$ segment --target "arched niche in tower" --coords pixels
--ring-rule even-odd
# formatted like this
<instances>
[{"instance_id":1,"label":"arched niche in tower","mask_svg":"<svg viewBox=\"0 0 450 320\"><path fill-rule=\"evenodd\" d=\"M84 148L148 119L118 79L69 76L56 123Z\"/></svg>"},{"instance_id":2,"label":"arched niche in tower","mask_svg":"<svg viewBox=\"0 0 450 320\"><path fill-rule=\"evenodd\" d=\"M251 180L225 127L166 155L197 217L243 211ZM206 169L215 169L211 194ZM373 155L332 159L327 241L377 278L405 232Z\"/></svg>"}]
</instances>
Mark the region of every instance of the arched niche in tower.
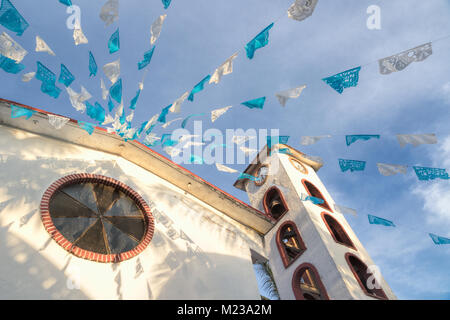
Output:
<instances>
[{"instance_id":1,"label":"arched niche in tower","mask_svg":"<svg viewBox=\"0 0 450 320\"><path fill-rule=\"evenodd\" d=\"M329 298L325 288L320 278L320 276L316 268L312 264L308 263L304 263L299 266L295 271L292 280L292 286L294 294L296 300L329 300Z\"/></svg>"},{"instance_id":2,"label":"arched niche in tower","mask_svg":"<svg viewBox=\"0 0 450 320\"><path fill-rule=\"evenodd\" d=\"M289 211L287 204L282 193L276 186L273 186L267 190L264 196L263 203L264 208L266 213L270 215L273 219L278 220L286 213Z\"/></svg>"},{"instance_id":3,"label":"arched niche in tower","mask_svg":"<svg viewBox=\"0 0 450 320\"><path fill-rule=\"evenodd\" d=\"M309 195L316 198L323 200L323 203L319 204L315 204L323 208L332 212L333 212L327 201L326 201L324 196L322 194L317 187L310 182L305 179L302 179L302 183L306 190Z\"/></svg>"},{"instance_id":4,"label":"arched niche in tower","mask_svg":"<svg viewBox=\"0 0 450 320\"><path fill-rule=\"evenodd\" d=\"M333 238L335 242L353 249L357 250L350 238L343 227L342 226L336 219L329 214L325 212L322 212L321 215L324 222L328 230Z\"/></svg>"},{"instance_id":5,"label":"arched niche in tower","mask_svg":"<svg viewBox=\"0 0 450 320\"><path fill-rule=\"evenodd\" d=\"M367 295L371 297L384 300L388 299L385 293L379 284L372 281L375 278L369 279L374 276L368 269L367 265L363 262L355 255L350 253L346 253L345 258L352 272L363 291Z\"/></svg>"},{"instance_id":6,"label":"arched niche in tower","mask_svg":"<svg viewBox=\"0 0 450 320\"><path fill-rule=\"evenodd\" d=\"M277 246L282 260L286 269L290 265L302 255L306 251L306 247L294 222L290 221L285 221L279 228L277 232L276 239Z\"/></svg>"}]
</instances>

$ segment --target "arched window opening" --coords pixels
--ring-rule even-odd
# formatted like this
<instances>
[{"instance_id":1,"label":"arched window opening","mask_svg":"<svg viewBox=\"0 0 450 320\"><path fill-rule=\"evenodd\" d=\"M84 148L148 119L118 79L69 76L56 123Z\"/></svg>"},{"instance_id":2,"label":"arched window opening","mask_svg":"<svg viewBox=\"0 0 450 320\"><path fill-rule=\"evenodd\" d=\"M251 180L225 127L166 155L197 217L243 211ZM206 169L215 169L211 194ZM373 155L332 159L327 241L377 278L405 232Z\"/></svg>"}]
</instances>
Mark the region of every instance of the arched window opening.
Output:
<instances>
[{"instance_id":1,"label":"arched window opening","mask_svg":"<svg viewBox=\"0 0 450 320\"><path fill-rule=\"evenodd\" d=\"M333 212L322 194L313 184L306 180L302 180L302 182L306 190L310 196L323 200L324 202L320 204L316 204L319 206L323 208L332 212Z\"/></svg>"},{"instance_id":2,"label":"arched window opening","mask_svg":"<svg viewBox=\"0 0 450 320\"><path fill-rule=\"evenodd\" d=\"M294 273L292 284L295 297L298 300L329 300L329 298L318 273L314 266L310 264L306 263L299 266Z\"/></svg>"},{"instance_id":3,"label":"arched window opening","mask_svg":"<svg viewBox=\"0 0 450 320\"><path fill-rule=\"evenodd\" d=\"M329 214L323 212L322 215L323 220L334 240L338 243L349 247L356 250L356 248L350 238L345 231L338 221Z\"/></svg>"},{"instance_id":4,"label":"arched window opening","mask_svg":"<svg viewBox=\"0 0 450 320\"><path fill-rule=\"evenodd\" d=\"M278 247L284 266L287 267L291 264L305 252L306 247L294 223L289 220L281 225L278 231L277 236L277 243Z\"/></svg>"},{"instance_id":5,"label":"arched window opening","mask_svg":"<svg viewBox=\"0 0 450 320\"><path fill-rule=\"evenodd\" d=\"M352 254L347 253L345 257L349 266L362 289L366 295L380 299L388 299L382 288L376 283L374 284L371 278L373 276L371 272L368 272L368 268L359 258Z\"/></svg>"},{"instance_id":6,"label":"arched window opening","mask_svg":"<svg viewBox=\"0 0 450 320\"><path fill-rule=\"evenodd\" d=\"M272 216L276 221L289 210L283 196L280 191L277 187L272 187L266 192L263 203L266 213Z\"/></svg>"}]
</instances>

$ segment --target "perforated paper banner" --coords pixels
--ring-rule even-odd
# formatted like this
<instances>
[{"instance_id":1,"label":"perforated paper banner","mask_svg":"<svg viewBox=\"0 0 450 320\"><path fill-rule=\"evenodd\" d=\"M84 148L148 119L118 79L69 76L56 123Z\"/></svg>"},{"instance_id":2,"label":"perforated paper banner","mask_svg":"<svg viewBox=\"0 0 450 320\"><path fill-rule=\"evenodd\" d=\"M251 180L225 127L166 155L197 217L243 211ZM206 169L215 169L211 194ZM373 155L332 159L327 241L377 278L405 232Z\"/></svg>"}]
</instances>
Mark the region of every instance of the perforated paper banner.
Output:
<instances>
[{"instance_id":1,"label":"perforated paper banner","mask_svg":"<svg viewBox=\"0 0 450 320\"><path fill-rule=\"evenodd\" d=\"M116 52L120 50L120 38L119 27L111 36L108 42L109 53L111 54Z\"/></svg>"},{"instance_id":2,"label":"perforated paper banner","mask_svg":"<svg viewBox=\"0 0 450 320\"><path fill-rule=\"evenodd\" d=\"M150 41L152 46L154 44L159 37L162 30L163 23L167 16L165 13L164 15L160 15L153 23L150 30L151 34L151 39Z\"/></svg>"},{"instance_id":3,"label":"perforated paper banner","mask_svg":"<svg viewBox=\"0 0 450 320\"><path fill-rule=\"evenodd\" d=\"M389 57L384 58L379 60L379 70L381 74L386 75L395 72L401 71L413 62L423 61L431 55L432 55L432 43L430 42L408 50Z\"/></svg>"},{"instance_id":4,"label":"perforated paper banner","mask_svg":"<svg viewBox=\"0 0 450 320\"><path fill-rule=\"evenodd\" d=\"M27 22L13 5L9 0L1 0L0 15L0 24L6 28L16 33L16 35L21 36L23 33L29 26Z\"/></svg>"},{"instance_id":5,"label":"perforated paper banner","mask_svg":"<svg viewBox=\"0 0 450 320\"><path fill-rule=\"evenodd\" d=\"M422 144L436 144L437 142L437 138L435 134L397 134L396 136L401 147L403 147L407 144L412 144L414 147L418 146Z\"/></svg>"},{"instance_id":6,"label":"perforated paper banner","mask_svg":"<svg viewBox=\"0 0 450 320\"><path fill-rule=\"evenodd\" d=\"M354 209L339 205L335 204L334 203L334 207L335 211L336 211L342 214L350 214L356 216L357 216L357 211Z\"/></svg>"},{"instance_id":7,"label":"perforated paper banner","mask_svg":"<svg viewBox=\"0 0 450 320\"><path fill-rule=\"evenodd\" d=\"M186 92L171 105L170 112L174 113L178 113L181 111L181 107L182 103L186 100L189 95L189 92Z\"/></svg>"},{"instance_id":8,"label":"perforated paper banner","mask_svg":"<svg viewBox=\"0 0 450 320\"><path fill-rule=\"evenodd\" d=\"M440 236L430 233L429 234L429 235L433 241L436 245L450 244L450 238L448 238Z\"/></svg>"},{"instance_id":9,"label":"perforated paper banner","mask_svg":"<svg viewBox=\"0 0 450 320\"><path fill-rule=\"evenodd\" d=\"M94 57L91 51L89 51L89 69L90 73L89 77L94 76L96 76L97 72L97 65Z\"/></svg>"},{"instance_id":10,"label":"perforated paper banner","mask_svg":"<svg viewBox=\"0 0 450 320\"><path fill-rule=\"evenodd\" d=\"M216 69L211 78L209 82L211 85L211 83L215 83L216 84L220 82L222 76L224 75L231 74L233 71L233 60L237 57L238 53L235 53L230 57L221 65Z\"/></svg>"},{"instance_id":11,"label":"perforated paper banner","mask_svg":"<svg viewBox=\"0 0 450 320\"><path fill-rule=\"evenodd\" d=\"M346 142L347 146L348 146L355 142L359 140L363 140L366 141L373 138L380 139L380 135L346 135Z\"/></svg>"},{"instance_id":12,"label":"perforated paper banner","mask_svg":"<svg viewBox=\"0 0 450 320\"><path fill-rule=\"evenodd\" d=\"M81 27L77 27L79 28L74 28L73 35L73 37L75 45L86 44L89 42L87 38L84 34Z\"/></svg>"},{"instance_id":13,"label":"perforated paper banner","mask_svg":"<svg viewBox=\"0 0 450 320\"><path fill-rule=\"evenodd\" d=\"M166 9L170 6L172 0L162 0L162 2L165 10Z\"/></svg>"},{"instance_id":14,"label":"perforated paper banner","mask_svg":"<svg viewBox=\"0 0 450 320\"><path fill-rule=\"evenodd\" d=\"M211 77L212 76L208 75L202 79L198 84L196 84L190 93L188 97L189 102L190 101L194 101L194 94L195 94L203 90L204 88L205 83L208 82Z\"/></svg>"},{"instance_id":15,"label":"perforated paper banner","mask_svg":"<svg viewBox=\"0 0 450 320\"><path fill-rule=\"evenodd\" d=\"M279 102L283 107L285 106L288 99L294 99L299 97L302 92L306 87L306 85L303 85L301 86L283 91L276 93L276 96Z\"/></svg>"},{"instance_id":16,"label":"perforated paper banner","mask_svg":"<svg viewBox=\"0 0 450 320\"><path fill-rule=\"evenodd\" d=\"M16 74L22 71L25 67L24 65L2 55L0 55L0 68L4 70L5 72L13 74Z\"/></svg>"},{"instance_id":17,"label":"perforated paper banner","mask_svg":"<svg viewBox=\"0 0 450 320\"><path fill-rule=\"evenodd\" d=\"M295 1L288 10L288 17L295 20L300 21L301 21L307 18L312 15L313 12L318 1L319 0L295 0Z\"/></svg>"},{"instance_id":18,"label":"perforated paper banner","mask_svg":"<svg viewBox=\"0 0 450 320\"><path fill-rule=\"evenodd\" d=\"M119 0L109 0L102 6L101 10L100 15L99 14L101 20L104 21L106 26L108 26L118 20L119 10Z\"/></svg>"},{"instance_id":19,"label":"perforated paper banner","mask_svg":"<svg viewBox=\"0 0 450 320\"><path fill-rule=\"evenodd\" d=\"M55 56L55 54L52 50L42 38L38 36L36 36L36 46L35 51L38 52L46 52L51 55L54 56Z\"/></svg>"},{"instance_id":20,"label":"perforated paper banner","mask_svg":"<svg viewBox=\"0 0 450 320\"><path fill-rule=\"evenodd\" d=\"M27 119L29 119L36 111L29 109L21 107L15 105L11 105L11 118L15 118L24 117Z\"/></svg>"},{"instance_id":21,"label":"perforated paper banner","mask_svg":"<svg viewBox=\"0 0 450 320\"><path fill-rule=\"evenodd\" d=\"M351 160L343 159L339 159L339 164L342 172L349 170L352 172L355 171L363 171L365 168L366 161Z\"/></svg>"},{"instance_id":22,"label":"perforated paper banner","mask_svg":"<svg viewBox=\"0 0 450 320\"><path fill-rule=\"evenodd\" d=\"M93 132L94 132L95 126L94 124L82 121L78 121L78 125L83 129L89 133L90 136Z\"/></svg>"},{"instance_id":23,"label":"perforated paper banner","mask_svg":"<svg viewBox=\"0 0 450 320\"><path fill-rule=\"evenodd\" d=\"M327 138L331 138L331 135L324 135L320 136L302 136L301 139L301 145L312 145L316 143L322 139Z\"/></svg>"},{"instance_id":24,"label":"perforated paper banner","mask_svg":"<svg viewBox=\"0 0 450 320\"><path fill-rule=\"evenodd\" d=\"M117 102L120 103L122 102L122 81L120 78L117 82L112 85L109 92L111 97Z\"/></svg>"},{"instance_id":25,"label":"perforated paper banner","mask_svg":"<svg viewBox=\"0 0 450 320\"><path fill-rule=\"evenodd\" d=\"M255 108L258 109L263 109L263 108L265 101L266 97L263 97L259 98L251 100L241 103L243 105L251 109Z\"/></svg>"},{"instance_id":26,"label":"perforated paper banner","mask_svg":"<svg viewBox=\"0 0 450 320\"><path fill-rule=\"evenodd\" d=\"M307 195L302 193L300 197L300 200L303 201L309 201L315 204L320 204L324 203L324 200L319 198Z\"/></svg>"},{"instance_id":27,"label":"perforated paper banner","mask_svg":"<svg viewBox=\"0 0 450 320\"><path fill-rule=\"evenodd\" d=\"M215 122L218 118L227 112L233 106L227 106L227 107L216 109L212 111L211 112L211 122Z\"/></svg>"},{"instance_id":28,"label":"perforated paper banner","mask_svg":"<svg viewBox=\"0 0 450 320\"><path fill-rule=\"evenodd\" d=\"M13 60L17 63L20 63L24 58L27 54L27 51L18 43L13 39L5 32L3 32L0 36L0 54L8 58Z\"/></svg>"},{"instance_id":29,"label":"perforated paper banner","mask_svg":"<svg viewBox=\"0 0 450 320\"><path fill-rule=\"evenodd\" d=\"M379 173L385 176L390 176L395 175L399 173L404 174L406 174L407 168L407 166L403 165L395 165L391 164L377 163L377 168L378 166Z\"/></svg>"},{"instance_id":30,"label":"perforated paper banner","mask_svg":"<svg viewBox=\"0 0 450 320\"><path fill-rule=\"evenodd\" d=\"M448 180L449 176L445 169L425 167L413 166L415 172L419 180L425 180L423 181L438 179Z\"/></svg>"},{"instance_id":31,"label":"perforated paper banner","mask_svg":"<svg viewBox=\"0 0 450 320\"><path fill-rule=\"evenodd\" d=\"M75 78L73 75L64 64L61 64L61 67L60 76L58 80L58 82L63 84L67 87L69 87L75 79Z\"/></svg>"},{"instance_id":32,"label":"perforated paper banner","mask_svg":"<svg viewBox=\"0 0 450 320\"><path fill-rule=\"evenodd\" d=\"M254 38L245 46L246 52L248 58L251 59L254 57L254 52L258 49L264 47L268 44L269 40L269 30L273 27L274 23L272 23L264 29Z\"/></svg>"},{"instance_id":33,"label":"perforated paper banner","mask_svg":"<svg viewBox=\"0 0 450 320\"><path fill-rule=\"evenodd\" d=\"M216 163L215 163L217 170L224 172L230 173L234 173L238 172L238 171L222 164Z\"/></svg>"},{"instance_id":34,"label":"perforated paper banner","mask_svg":"<svg viewBox=\"0 0 450 320\"><path fill-rule=\"evenodd\" d=\"M108 78L111 82L113 84L119 79L120 75L120 59L117 60L112 62L104 65L103 67L103 71Z\"/></svg>"},{"instance_id":35,"label":"perforated paper banner","mask_svg":"<svg viewBox=\"0 0 450 320\"><path fill-rule=\"evenodd\" d=\"M325 82L332 88L338 92L338 93L342 94L345 88L354 87L356 87L358 83L359 77L359 72L361 68L362 67L356 67L329 77L327 78L321 79Z\"/></svg>"},{"instance_id":36,"label":"perforated paper banner","mask_svg":"<svg viewBox=\"0 0 450 320\"><path fill-rule=\"evenodd\" d=\"M70 120L69 118L55 115L49 114L48 113L48 117L50 125L56 129L57 130L58 130L65 126Z\"/></svg>"},{"instance_id":37,"label":"perforated paper banner","mask_svg":"<svg viewBox=\"0 0 450 320\"><path fill-rule=\"evenodd\" d=\"M394 223L391 221L378 217L374 216L369 214L368 216L369 222L370 224L374 224L386 226L395 227Z\"/></svg>"},{"instance_id":38,"label":"perforated paper banner","mask_svg":"<svg viewBox=\"0 0 450 320\"><path fill-rule=\"evenodd\" d=\"M155 47L154 45L150 50L144 53L144 57L142 61L138 62L138 69L140 70L144 68L150 64L153 54Z\"/></svg>"}]
</instances>

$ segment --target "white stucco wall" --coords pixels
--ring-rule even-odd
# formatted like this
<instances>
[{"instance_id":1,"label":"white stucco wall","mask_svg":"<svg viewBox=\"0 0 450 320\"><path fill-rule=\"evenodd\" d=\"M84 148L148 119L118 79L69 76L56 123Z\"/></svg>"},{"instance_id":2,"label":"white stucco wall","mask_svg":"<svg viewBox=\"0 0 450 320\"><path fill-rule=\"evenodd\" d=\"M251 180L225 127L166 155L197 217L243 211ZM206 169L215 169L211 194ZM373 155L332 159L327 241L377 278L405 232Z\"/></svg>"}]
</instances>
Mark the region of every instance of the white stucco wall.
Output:
<instances>
[{"instance_id":1,"label":"white stucco wall","mask_svg":"<svg viewBox=\"0 0 450 320\"><path fill-rule=\"evenodd\" d=\"M261 299L250 256L250 248L263 253L260 235L149 172L119 157L0 125L0 299ZM42 225L39 208L42 195L52 183L63 176L82 172L101 174L121 181L139 193L150 206L155 219L155 233L148 247L136 257L118 264L106 264L88 261L69 254L52 239ZM72 283L79 279L80 289L69 289Z\"/></svg>"},{"instance_id":2,"label":"white stucco wall","mask_svg":"<svg viewBox=\"0 0 450 320\"><path fill-rule=\"evenodd\" d=\"M345 259L345 252L352 252L369 266L374 264L343 215L335 212L331 215L343 226L353 242L357 250L351 249L335 242L325 225L320 214L325 210L309 201L304 202L300 201L300 194L308 194L300 180L306 179L315 185L322 193L329 204L333 209L334 202L330 195L314 170L305 164L309 173L303 174L290 163L289 156L282 154L274 154L268 159L269 167L280 167L277 172L272 171L266 183L262 187L257 187L251 181L247 185L247 189L252 206L264 211L262 200L267 189L274 185L281 189L290 210L280 219L275 227L265 235L266 250L279 290L282 299L295 299L292 288L292 277L295 270L301 263L311 263L316 267L330 299L376 299L365 295L350 269ZM296 261L286 268L283 264L276 243L276 234L280 225L287 220L293 221L296 225L307 249ZM381 285L389 299L396 299L386 281L381 276Z\"/></svg>"}]
</instances>

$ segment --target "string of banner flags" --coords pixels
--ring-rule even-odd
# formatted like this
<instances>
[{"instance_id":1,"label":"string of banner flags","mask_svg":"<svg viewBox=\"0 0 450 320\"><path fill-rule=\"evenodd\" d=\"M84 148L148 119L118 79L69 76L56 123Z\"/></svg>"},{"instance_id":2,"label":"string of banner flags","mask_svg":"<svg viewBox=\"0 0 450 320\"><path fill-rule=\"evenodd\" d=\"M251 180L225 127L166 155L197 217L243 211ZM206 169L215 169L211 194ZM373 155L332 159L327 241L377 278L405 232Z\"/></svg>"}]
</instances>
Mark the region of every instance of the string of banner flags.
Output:
<instances>
[{"instance_id":1,"label":"string of banner flags","mask_svg":"<svg viewBox=\"0 0 450 320\"><path fill-rule=\"evenodd\" d=\"M35 78L41 82L41 92L55 99L59 97L62 90L56 85L56 81L65 86L71 105L78 111L83 113L103 126L111 133L116 133L126 141L143 138L143 143L151 147L160 145L169 153L178 152L175 146L182 141L171 140L171 134L163 134L161 139L151 132L159 124L165 129L174 122L182 120L181 127L185 128L191 118L206 116L208 113L191 114L185 118L167 119L168 113L180 113L182 104L187 100L193 102L196 94L204 90L207 84L218 84L224 76L233 73L233 60L238 57L238 50L215 69L213 74L206 76L172 103L136 128L131 125L138 100L143 89L146 75L167 14L159 16L152 24L150 30L150 40L151 48L143 54L143 59L137 63L138 70L144 70L142 81L138 83L138 89L129 106L130 112L127 117L124 107L122 92L123 84L120 75L120 58L103 66L102 70L112 84L108 90L102 77L100 83L103 100L107 101L107 110L98 102L92 104L88 101L93 97L81 84L81 92L75 91L72 86L76 79L67 66L62 63L59 77L42 63L37 60L37 71L22 74L22 81L28 82ZM401 71L414 62L425 61L433 52L431 43L449 38L450 35L378 60L380 74L384 75ZM0 36L0 68L10 74L18 74L26 68L22 61L28 52L4 31ZM9 0L1 0L0 15L0 24L20 37L30 25ZM322 79L323 82L340 94L346 89L358 86L361 65ZM293 20L301 21L311 16L319 0L295 0L286 13ZM253 59L255 52L269 44L269 33L278 19L266 27L244 46L247 59ZM437 143L436 134L405 134L396 136L401 147L407 144L417 145ZM99 18L108 26L119 20L119 0L109 0L102 6ZM446 169L412 166L419 180L449 179ZM289 99L299 98L307 84L275 93L280 106L285 107ZM337 159L342 172L364 171L366 161L343 159ZM380 174L387 176L406 172L407 165L376 163ZM36 111L11 104L11 118L24 117L28 120ZM108 50L111 55L120 51L120 35L118 27L108 40ZM88 40L80 25L74 25L73 37L75 45L88 44ZM240 104L251 109L263 109L266 100L266 96L244 101ZM52 56L57 56L42 37L36 34L36 52L45 52ZM71 119L61 116L48 114L49 122L55 129L60 129ZM359 140L380 139L380 135L346 135L346 144L349 146ZM99 69L93 53L89 50L88 63L89 77L96 77ZM394 222L368 214L369 223L392 227L395 227ZM214 122L234 106L230 105L210 111L211 122ZM311 145L332 135L323 136L301 136L301 145ZM94 132L95 124L78 120L78 125L90 134ZM450 239L429 233L435 244L450 244ZM302 194L301 200L319 204L324 200ZM356 214L356 210L335 205L335 210L342 213ZM238 171L216 162L216 168L220 171L234 173ZM238 179L249 179L255 181L259 178L241 172ZM203 159L192 154L191 163L203 163ZM72 6L72 0L58 0L68 8ZM172 0L162 0L164 9L169 9ZM288 136L276 137L280 143L287 143ZM273 152L290 154L289 149L278 149ZM241 150L247 153L257 151L241 146ZM274 137L267 136L269 148ZM235 143L239 145L244 140L237 138ZM319 162L319 157L310 157ZM224 144L214 147L228 147Z\"/></svg>"}]
</instances>

